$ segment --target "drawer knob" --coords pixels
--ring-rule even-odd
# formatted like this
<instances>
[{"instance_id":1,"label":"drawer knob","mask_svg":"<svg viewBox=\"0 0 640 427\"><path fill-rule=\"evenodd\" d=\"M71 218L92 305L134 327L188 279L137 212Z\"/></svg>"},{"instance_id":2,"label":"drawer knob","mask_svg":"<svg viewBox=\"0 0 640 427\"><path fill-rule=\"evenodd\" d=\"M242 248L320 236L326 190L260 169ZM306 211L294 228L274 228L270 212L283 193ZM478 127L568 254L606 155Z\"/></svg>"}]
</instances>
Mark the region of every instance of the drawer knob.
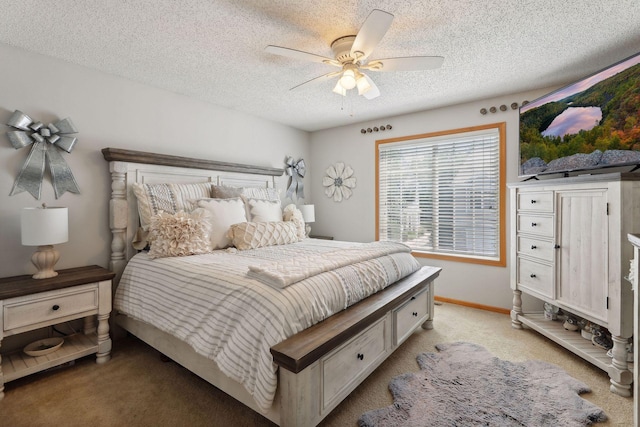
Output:
<instances>
[{"instance_id":1,"label":"drawer knob","mask_svg":"<svg viewBox=\"0 0 640 427\"><path fill-rule=\"evenodd\" d=\"M417 317L418 315L418 313L416 312L414 312L412 313L414 317Z\"/></svg>"},{"instance_id":2,"label":"drawer knob","mask_svg":"<svg viewBox=\"0 0 640 427\"><path fill-rule=\"evenodd\" d=\"M417 297L413 296L409 299L411 300L415 300L416 298Z\"/></svg>"},{"instance_id":3,"label":"drawer knob","mask_svg":"<svg viewBox=\"0 0 640 427\"><path fill-rule=\"evenodd\" d=\"M559 249L560 247L560 245L556 244L554 246L555 249Z\"/></svg>"},{"instance_id":4,"label":"drawer knob","mask_svg":"<svg viewBox=\"0 0 640 427\"><path fill-rule=\"evenodd\" d=\"M537 246L535 245L531 245L531 248L532 250L537 248Z\"/></svg>"},{"instance_id":5,"label":"drawer knob","mask_svg":"<svg viewBox=\"0 0 640 427\"><path fill-rule=\"evenodd\" d=\"M359 354L358 352L357 357L359 360L363 360L364 359L364 355L360 353Z\"/></svg>"},{"instance_id":6,"label":"drawer knob","mask_svg":"<svg viewBox=\"0 0 640 427\"><path fill-rule=\"evenodd\" d=\"M531 204L535 204L536 202L536 200L531 200Z\"/></svg>"},{"instance_id":7,"label":"drawer knob","mask_svg":"<svg viewBox=\"0 0 640 427\"><path fill-rule=\"evenodd\" d=\"M530 273L530 277L533 278L538 277L536 275L532 273L531 275Z\"/></svg>"},{"instance_id":8,"label":"drawer knob","mask_svg":"<svg viewBox=\"0 0 640 427\"><path fill-rule=\"evenodd\" d=\"M52 310L55 311L59 310L60 306L56 304L52 306Z\"/></svg>"},{"instance_id":9,"label":"drawer knob","mask_svg":"<svg viewBox=\"0 0 640 427\"><path fill-rule=\"evenodd\" d=\"M532 227L536 227L538 224L534 222L532 222L531 225Z\"/></svg>"}]
</instances>

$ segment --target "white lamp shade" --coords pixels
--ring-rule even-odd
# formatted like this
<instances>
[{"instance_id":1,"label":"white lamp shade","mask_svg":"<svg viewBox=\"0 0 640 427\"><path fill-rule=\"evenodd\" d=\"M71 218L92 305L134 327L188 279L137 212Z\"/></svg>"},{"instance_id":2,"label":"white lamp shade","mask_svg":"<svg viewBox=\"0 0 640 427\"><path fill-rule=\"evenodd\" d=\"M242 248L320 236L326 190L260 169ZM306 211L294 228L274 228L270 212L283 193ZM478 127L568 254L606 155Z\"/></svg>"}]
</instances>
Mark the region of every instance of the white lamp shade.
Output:
<instances>
[{"instance_id":1,"label":"white lamp shade","mask_svg":"<svg viewBox=\"0 0 640 427\"><path fill-rule=\"evenodd\" d=\"M48 207L46 208L23 208L21 215L21 229L22 245L29 246L53 245L63 243L68 241L68 208L64 207Z\"/></svg>"},{"instance_id":2,"label":"white lamp shade","mask_svg":"<svg viewBox=\"0 0 640 427\"><path fill-rule=\"evenodd\" d=\"M345 70L342 76L339 81L342 87L347 90L353 89L356 85L356 79L354 71L350 69L346 69L348 70Z\"/></svg>"},{"instance_id":3,"label":"white lamp shade","mask_svg":"<svg viewBox=\"0 0 640 427\"><path fill-rule=\"evenodd\" d=\"M339 80L333 90L333 92L343 96L346 96L346 89L341 85L340 80Z\"/></svg>"},{"instance_id":4,"label":"white lamp shade","mask_svg":"<svg viewBox=\"0 0 640 427\"><path fill-rule=\"evenodd\" d=\"M305 223L310 223L315 222L315 210L314 205L303 205L299 208L302 214Z\"/></svg>"},{"instance_id":5,"label":"white lamp shade","mask_svg":"<svg viewBox=\"0 0 640 427\"><path fill-rule=\"evenodd\" d=\"M357 86L359 95L362 95L371 90L371 86L370 84L364 75L360 75L357 80Z\"/></svg>"}]
</instances>

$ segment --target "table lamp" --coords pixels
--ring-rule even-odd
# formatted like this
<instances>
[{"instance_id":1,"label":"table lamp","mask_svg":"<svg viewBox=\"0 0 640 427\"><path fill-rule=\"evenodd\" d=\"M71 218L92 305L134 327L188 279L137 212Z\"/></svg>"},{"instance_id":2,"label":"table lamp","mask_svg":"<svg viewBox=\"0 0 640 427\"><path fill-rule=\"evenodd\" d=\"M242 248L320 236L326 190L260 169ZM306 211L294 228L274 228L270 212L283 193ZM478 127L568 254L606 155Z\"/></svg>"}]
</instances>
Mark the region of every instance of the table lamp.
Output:
<instances>
[{"instance_id":1,"label":"table lamp","mask_svg":"<svg viewBox=\"0 0 640 427\"><path fill-rule=\"evenodd\" d=\"M68 208L64 207L47 207L43 204L42 208L23 208L21 215L21 235L22 245L27 246L39 246L32 256L31 260L38 270L32 277L35 279L43 279L57 276L59 274L54 270L54 266L59 259L60 254L52 245L63 243L68 241Z\"/></svg>"},{"instance_id":2,"label":"table lamp","mask_svg":"<svg viewBox=\"0 0 640 427\"><path fill-rule=\"evenodd\" d=\"M306 234L307 238L309 236L311 227L310 227L309 223L315 222L315 209L314 205L303 205L299 208L302 214L304 221L306 225Z\"/></svg>"}]
</instances>

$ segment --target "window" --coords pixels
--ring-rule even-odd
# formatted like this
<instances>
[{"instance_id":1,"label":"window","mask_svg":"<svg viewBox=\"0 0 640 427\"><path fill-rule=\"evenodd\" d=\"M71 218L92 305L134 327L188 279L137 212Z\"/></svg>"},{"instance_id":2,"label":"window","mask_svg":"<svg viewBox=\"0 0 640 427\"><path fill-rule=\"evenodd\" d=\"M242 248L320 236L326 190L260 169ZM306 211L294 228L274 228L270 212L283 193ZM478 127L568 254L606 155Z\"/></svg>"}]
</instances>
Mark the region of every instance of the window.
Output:
<instances>
[{"instance_id":1,"label":"window","mask_svg":"<svg viewBox=\"0 0 640 427\"><path fill-rule=\"evenodd\" d=\"M500 123L483 126L377 141L376 146L377 167L376 172L377 208L376 213L377 239L403 242L412 248L415 255L420 256L500 266L506 266L505 248L504 199L505 177L504 168L506 123Z\"/></svg>"}]
</instances>

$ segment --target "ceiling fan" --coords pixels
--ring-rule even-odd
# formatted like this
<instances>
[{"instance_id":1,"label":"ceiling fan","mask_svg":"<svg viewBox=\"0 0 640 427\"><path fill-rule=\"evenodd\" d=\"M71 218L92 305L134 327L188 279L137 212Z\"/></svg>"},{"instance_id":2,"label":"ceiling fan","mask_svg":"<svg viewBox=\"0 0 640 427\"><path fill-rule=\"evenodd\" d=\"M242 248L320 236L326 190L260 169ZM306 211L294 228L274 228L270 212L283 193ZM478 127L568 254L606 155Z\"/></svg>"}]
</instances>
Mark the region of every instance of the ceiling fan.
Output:
<instances>
[{"instance_id":1,"label":"ceiling fan","mask_svg":"<svg viewBox=\"0 0 640 427\"><path fill-rule=\"evenodd\" d=\"M438 56L421 56L403 57L368 60L370 55L389 29L394 16L382 10L374 9L369 15L356 35L343 36L333 41L331 46L335 59L294 49L272 45L268 45L265 50L270 53L292 58L322 63L341 68L341 70L328 73L302 83L290 89L295 90L309 83L323 81L334 77L341 76L333 90L334 92L346 97L347 91L357 87L358 93L368 99L372 99L380 96L380 91L371 78L361 71L366 70L383 72L396 71L414 71L440 68L445 58Z\"/></svg>"}]
</instances>

